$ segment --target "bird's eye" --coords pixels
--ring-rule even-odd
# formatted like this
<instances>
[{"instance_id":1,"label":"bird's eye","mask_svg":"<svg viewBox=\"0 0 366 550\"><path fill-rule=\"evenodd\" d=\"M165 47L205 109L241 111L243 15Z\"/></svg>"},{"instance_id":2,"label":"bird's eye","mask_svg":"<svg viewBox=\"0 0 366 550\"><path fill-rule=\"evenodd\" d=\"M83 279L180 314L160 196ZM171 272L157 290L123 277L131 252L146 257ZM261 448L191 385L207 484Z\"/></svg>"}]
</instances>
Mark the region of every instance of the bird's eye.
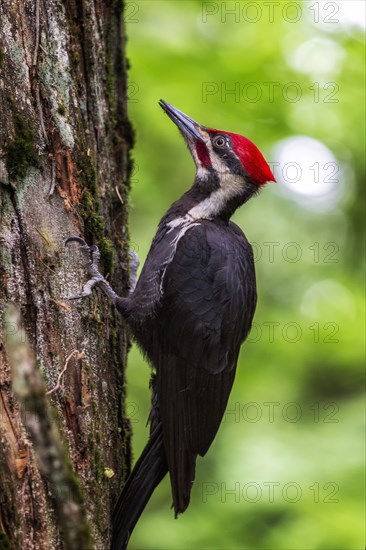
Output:
<instances>
[{"instance_id":1,"label":"bird's eye","mask_svg":"<svg viewBox=\"0 0 366 550\"><path fill-rule=\"evenodd\" d=\"M221 136L217 136L214 141L214 145L218 147L222 147L224 146L226 142L224 138Z\"/></svg>"}]
</instances>

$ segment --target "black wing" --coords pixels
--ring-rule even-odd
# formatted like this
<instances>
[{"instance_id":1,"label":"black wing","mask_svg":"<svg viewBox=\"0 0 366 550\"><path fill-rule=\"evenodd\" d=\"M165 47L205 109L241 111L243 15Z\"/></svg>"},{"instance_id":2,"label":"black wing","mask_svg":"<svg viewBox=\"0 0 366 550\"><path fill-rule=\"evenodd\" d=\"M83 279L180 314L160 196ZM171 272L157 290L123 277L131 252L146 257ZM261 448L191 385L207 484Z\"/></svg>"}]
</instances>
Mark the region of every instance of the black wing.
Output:
<instances>
[{"instance_id":1,"label":"black wing","mask_svg":"<svg viewBox=\"0 0 366 550\"><path fill-rule=\"evenodd\" d=\"M252 249L240 229L233 224L218 226L208 221L204 221L188 230L178 243L176 253L164 276L161 308L158 313L160 353L156 363L158 400L163 428L164 441L171 480L174 506L176 514L184 511L188 505L192 483L194 479L196 456L205 454L213 441L222 419L233 383L240 346L250 329L256 303L256 288Z\"/></svg>"}]
</instances>

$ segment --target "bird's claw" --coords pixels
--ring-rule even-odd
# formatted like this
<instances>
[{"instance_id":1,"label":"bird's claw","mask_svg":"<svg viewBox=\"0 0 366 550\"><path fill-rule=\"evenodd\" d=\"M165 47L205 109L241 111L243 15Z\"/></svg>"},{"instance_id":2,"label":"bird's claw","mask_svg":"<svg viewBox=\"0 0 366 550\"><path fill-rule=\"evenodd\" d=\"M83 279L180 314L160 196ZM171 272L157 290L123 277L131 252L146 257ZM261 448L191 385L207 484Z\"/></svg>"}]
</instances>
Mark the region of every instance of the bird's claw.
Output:
<instances>
[{"instance_id":1,"label":"bird's claw","mask_svg":"<svg viewBox=\"0 0 366 550\"><path fill-rule=\"evenodd\" d=\"M72 296L67 299L69 300L74 300L83 299L91 295L93 287L97 284L97 281L90 279L84 286L82 293L79 295Z\"/></svg>"},{"instance_id":2,"label":"bird's claw","mask_svg":"<svg viewBox=\"0 0 366 550\"><path fill-rule=\"evenodd\" d=\"M83 238L77 237L69 237L65 242L65 248L69 243L74 242L80 245L80 249L88 263L88 270L90 265L94 263L94 264L99 262L100 256L99 250L97 246L93 245L89 246Z\"/></svg>"},{"instance_id":3,"label":"bird's claw","mask_svg":"<svg viewBox=\"0 0 366 550\"><path fill-rule=\"evenodd\" d=\"M66 246L71 242L76 242L82 246L88 247L88 246L84 239L81 238L76 236L71 237L67 238L65 242L65 246Z\"/></svg>"},{"instance_id":4,"label":"bird's claw","mask_svg":"<svg viewBox=\"0 0 366 550\"><path fill-rule=\"evenodd\" d=\"M94 245L89 246L82 238L74 236L75 237L69 237L65 242L65 247L71 242L77 242L80 246L81 250L88 262L87 267L88 273L90 278L84 286L81 294L79 295L68 298L68 299L73 300L82 299L90 296L95 285L99 284L106 295L114 302L115 302L117 296L104 277L99 270L100 252L98 246Z\"/></svg>"}]
</instances>

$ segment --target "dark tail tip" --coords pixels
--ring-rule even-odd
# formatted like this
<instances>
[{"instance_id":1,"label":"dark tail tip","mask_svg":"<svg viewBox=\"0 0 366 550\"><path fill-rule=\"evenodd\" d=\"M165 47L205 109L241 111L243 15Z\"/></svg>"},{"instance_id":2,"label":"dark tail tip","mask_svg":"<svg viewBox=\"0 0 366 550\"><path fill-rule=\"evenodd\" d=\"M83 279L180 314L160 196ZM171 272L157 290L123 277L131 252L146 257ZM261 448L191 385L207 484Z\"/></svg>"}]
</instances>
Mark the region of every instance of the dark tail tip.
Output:
<instances>
[{"instance_id":1,"label":"dark tail tip","mask_svg":"<svg viewBox=\"0 0 366 550\"><path fill-rule=\"evenodd\" d=\"M164 448L161 423L159 422L151 434L148 442L125 484L114 511L112 520L113 526L111 550L126 550L130 537L137 522L153 492L168 471L166 457Z\"/></svg>"}]
</instances>

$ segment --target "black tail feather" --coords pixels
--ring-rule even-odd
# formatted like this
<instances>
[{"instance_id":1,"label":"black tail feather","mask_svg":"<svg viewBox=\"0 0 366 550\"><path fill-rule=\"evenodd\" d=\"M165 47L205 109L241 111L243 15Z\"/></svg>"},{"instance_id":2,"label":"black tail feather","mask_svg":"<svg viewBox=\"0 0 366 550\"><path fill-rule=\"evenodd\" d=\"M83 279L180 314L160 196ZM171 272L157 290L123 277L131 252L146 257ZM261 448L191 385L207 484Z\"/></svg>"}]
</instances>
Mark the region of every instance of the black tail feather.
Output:
<instances>
[{"instance_id":1,"label":"black tail feather","mask_svg":"<svg viewBox=\"0 0 366 550\"><path fill-rule=\"evenodd\" d=\"M119 498L113 514L113 528L111 550L125 550L134 527L143 511L154 490L164 477L168 471L168 467L164 447L161 422L158 422L150 436L149 440L128 479Z\"/></svg>"}]
</instances>

